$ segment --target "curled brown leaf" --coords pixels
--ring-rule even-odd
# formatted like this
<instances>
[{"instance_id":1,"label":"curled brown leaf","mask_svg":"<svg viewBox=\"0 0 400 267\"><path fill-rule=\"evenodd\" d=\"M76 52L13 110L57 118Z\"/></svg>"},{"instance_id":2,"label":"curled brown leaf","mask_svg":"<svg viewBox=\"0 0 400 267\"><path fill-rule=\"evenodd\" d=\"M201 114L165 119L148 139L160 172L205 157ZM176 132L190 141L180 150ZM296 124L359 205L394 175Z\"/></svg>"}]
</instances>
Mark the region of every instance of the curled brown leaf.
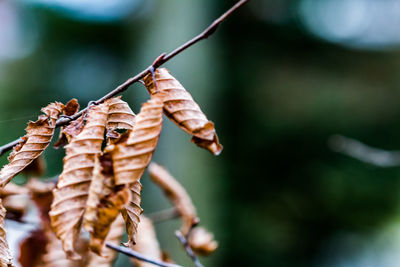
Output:
<instances>
[{"instance_id":1,"label":"curled brown leaf","mask_svg":"<svg viewBox=\"0 0 400 267\"><path fill-rule=\"evenodd\" d=\"M111 225L130 199L130 192L127 186L122 185L116 186L115 183L111 158L110 154L106 153L96 158L92 181L90 186L88 200L86 205L86 209L84 217L84 228L91 234L90 245L90 249L94 252L100 255L106 238L110 230Z\"/></svg>"},{"instance_id":2,"label":"curled brown leaf","mask_svg":"<svg viewBox=\"0 0 400 267\"><path fill-rule=\"evenodd\" d=\"M76 133L75 135L81 131L83 126L83 124L79 121L83 120L82 116L76 120L71 122L67 125L62 127L59 134L58 140L54 143L53 147L57 148L61 147L65 145L70 141L72 135L73 137L75 132ZM71 99L65 106L63 110L63 115L68 117L72 116L78 112L80 107L79 103L78 103L77 99Z\"/></svg>"},{"instance_id":3,"label":"curled brown leaf","mask_svg":"<svg viewBox=\"0 0 400 267\"><path fill-rule=\"evenodd\" d=\"M116 258L118 254L115 250L109 249L105 249L101 257L93 253L90 253L88 267L111 267ZM110 243L115 245L119 245L122 237L124 233L125 224L122 216L118 216L112 224L105 241L106 243Z\"/></svg>"},{"instance_id":4,"label":"curled brown leaf","mask_svg":"<svg viewBox=\"0 0 400 267\"><path fill-rule=\"evenodd\" d=\"M114 167L114 171L117 185L124 184L131 184L140 179L144 171L151 159L158 142L162 126L162 94L152 95L151 99L142 105L141 109L135 120L135 124L132 130L128 131L129 136L126 139L126 135L121 137L115 145L112 151L112 158Z\"/></svg>"},{"instance_id":5,"label":"curled brown leaf","mask_svg":"<svg viewBox=\"0 0 400 267\"><path fill-rule=\"evenodd\" d=\"M66 155L64 159L63 171L59 178L56 189L53 191L54 199L50 210L51 225L58 238L62 241L64 250L70 259L79 259L79 255L75 254L74 244L78 238L86 205L90 183L92 176L96 156L101 153L101 150L107 117L108 108L106 104L99 105L90 107L87 115L86 122L81 132L72 138L70 142L66 147Z\"/></svg>"},{"instance_id":6,"label":"curled brown leaf","mask_svg":"<svg viewBox=\"0 0 400 267\"><path fill-rule=\"evenodd\" d=\"M29 199L28 195L11 195L4 198L3 199L3 205L6 209L7 210L6 214L6 218L18 221L22 218L28 209L29 203Z\"/></svg>"},{"instance_id":7,"label":"curled brown leaf","mask_svg":"<svg viewBox=\"0 0 400 267\"><path fill-rule=\"evenodd\" d=\"M20 186L16 184L11 182L12 183L8 183L4 188L0 188L0 198L3 198L7 196L15 195L26 194L28 193L28 189L26 187Z\"/></svg>"},{"instance_id":8,"label":"curled brown leaf","mask_svg":"<svg viewBox=\"0 0 400 267\"><path fill-rule=\"evenodd\" d=\"M44 229L38 229L31 232L26 238L22 240L19 246L19 254L18 261L22 267L32 267L41 266L41 260L42 256L45 252L45 248L47 243L47 238Z\"/></svg>"},{"instance_id":9,"label":"curled brown leaf","mask_svg":"<svg viewBox=\"0 0 400 267\"><path fill-rule=\"evenodd\" d=\"M163 256L160 248L154 227L152 221L143 215L140 216L141 222L139 226L137 237L137 241L136 245L130 244L130 248L149 258L156 260L161 260ZM136 267L151 267L155 265L142 261L140 261L134 258L131 258L134 263Z\"/></svg>"},{"instance_id":10,"label":"curled brown leaf","mask_svg":"<svg viewBox=\"0 0 400 267\"><path fill-rule=\"evenodd\" d=\"M83 267L87 266L87 257L88 245L86 241L81 239L77 241L76 249L81 257L79 260L72 260L67 258L65 253L63 249L62 242L57 238L53 232L49 231L45 231L47 241L44 254L41 255L40 263L36 267L61 267L59 266L68 267Z\"/></svg>"},{"instance_id":11,"label":"curled brown leaf","mask_svg":"<svg viewBox=\"0 0 400 267\"><path fill-rule=\"evenodd\" d=\"M215 155L220 154L223 148L218 139L213 122L209 121L198 105L193 99L191 95L169 72L166 68L159 68L155 71L156 87L151 73L143 78L146 87L151 94L155 94L158 91L165 92L164 103L164 112L167 117L183 130L192 136L192 141L199 146L208 150Z\"/></svg>"},{"instance_id":12,"label":"curled brown leaf","mask_svg":"<svg viewBox=\"0 0 400 267\"><path fill-rule=\"evenodd\" d=\"M173 204L176 210L180 215L182 219L182 224L181 231L184 236L187 236L193 225L197 224L199 220L197 216L196 210L193 204L191 199L186 191L178 181L172 177L168 171L163 167L155 163L151 163L148 170L150 179L160 187Z\"/></svg>"},{"instance_id":13,"label":"curled brown leaf","mask_svg":"<svg viewBox=\"0 0 400 267\"><path fill-rule=\"evenodd\" d=\"M8 245L6 238L6 232L4 228L5 217L6 215L6 210L3 206L2 200L0 198L0 267L9 267L13 266L12 262L12 258Z\"/></svg>"},{"instance_id":14,"label":"curled brown leaf","mask_svg":"<svg viewBox=\"0 0 400 267\"><path fill-rule=\"evenodd\" d=\"M141 194L142 186L139 180L130 185L131 199L125 209L122 210L122 215L126 223L126 228L128 235L128 242L124 245L128 246L136 243L136 235L138 230L138 226L140 222L140 215L142 214L143 210L140 205L141 205Z\"/></svg>"},{"instance_id":15,"label":"curled brown leaf","mask_svg":"<svg viewBox=\"0 0 400 267\"><path fill-rule=\"evenodd\" d=\"M203 227L196 227L191 230L188 240L188 242L193 251L201 255L208 255L212 253L217 249L218 245L218 244L214 239L214 235L208 231Z\"/></svg>"},{"instance_id":16,"label":"curled brown leaf","mask_svg":"<svg viewBox=\"0 0 400 267\"><path fill-rule=\"evenodd\" d=\"M121 100L121 97L116 97L105 101L109 107L107 123L107 129L111 130L122 129L130 130L134 127L135 115L128 105L125 101Z\"/></svg>"},{"instance_id":17,"label":"curled brown leaf","mask_svg":"<svg viewBox=\"0 0 400 267\"><path fill-rule=\"evenodd\" d=\"M49 213L52 201L53 201L53 194L52 192L55 187L55 184L50 182L43 182L37 179L30 179L26 186L30 193L31 200L34 202L39 211L39 215L42 222L42 227L46 229L50 227L50 220Z\"/></svg>"},{"instance_id":18,"label":"curled brown leaf","mask_svg":"<svg viewBox=\"0 0 400 267\"><path fill-rule=\"evenodd\" d=\"M29 122L26 130L27 134L22 139L23 141L16 146L9 157L9 163L2 168L0 172L0 187L4 187L9 181L26 167L35 159L41 155L48 146L53 136L57 120L63 108L63 104L58 102L50 104L41 110L45 114L40 116L36 122Z\"/></svg>"}]
</instances>

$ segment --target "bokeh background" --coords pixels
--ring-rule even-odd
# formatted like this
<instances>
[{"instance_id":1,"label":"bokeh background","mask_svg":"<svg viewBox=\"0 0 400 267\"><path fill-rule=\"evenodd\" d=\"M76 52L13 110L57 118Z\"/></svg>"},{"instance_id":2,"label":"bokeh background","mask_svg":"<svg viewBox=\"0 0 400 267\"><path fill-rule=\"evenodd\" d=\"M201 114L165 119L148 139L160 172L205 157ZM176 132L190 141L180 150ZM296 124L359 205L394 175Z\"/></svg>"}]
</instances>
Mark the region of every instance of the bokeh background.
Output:
<instances>
[{"instance_id":1,"label":"bokeh background","mask_svg":"<svg viewBox=\"0 0 400 267\"><path fill-rule=\"evenodd\" d=\"M363 162L333 150L328 144L332 135L341 134L386 150L400 149L400 26L400 0L253 0L222 24L215 35L184 52L165 65L190 92L215 125L225 151L217 158L189 143L190 138L167 120L155 156L155 161L166 166L186 187L198 209L202 225L214 232L220 246L213 256L201 259L206 266L322 266L337 267L374 266L387 267L398 266L400 261L400 171L398 166L383 167ZM235 1L123 0L0 0L0 144L6 143L23 135L27 120L36 118L41 107L54 100L65 102L76 97L84 107L89 101L98 98L147 66L162 52L168 52L200 32ZM157 224L157 232L162 246L179 264L192 266L172 232L180 226L178 220ZM144 176L143 204L146 214L170 207L161 192ZM138 82L123 95L137 113L148 96L146 90ZM45 154L48 168L47 177L57 175L62 169L63 150L48 149ZM9 238L14 240L24 226L8 221ZM120 255L116 264L123 267L128 260ZM16 182L22 182L26 177L17 177ZM4 155L0 160L2 165L7 161Z\"/></svg>"}]
</instances>

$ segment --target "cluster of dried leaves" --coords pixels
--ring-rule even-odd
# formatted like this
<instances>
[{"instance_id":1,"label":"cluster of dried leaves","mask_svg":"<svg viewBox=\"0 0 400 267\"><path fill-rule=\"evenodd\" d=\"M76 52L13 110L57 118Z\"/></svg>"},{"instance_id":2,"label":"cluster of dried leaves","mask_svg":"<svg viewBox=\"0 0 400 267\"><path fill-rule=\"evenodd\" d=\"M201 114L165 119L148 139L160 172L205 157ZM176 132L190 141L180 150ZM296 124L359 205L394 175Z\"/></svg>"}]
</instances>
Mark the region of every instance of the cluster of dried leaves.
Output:
<instances>
[{"instance_id":1,"label":"cluster of dried leaves","mask_svg":"<svg viewBox=\"0 0 400 267\"><path fill-rule=\"evenodd\" d=\"M55 102L42 109L43 113L36 122L29 122L23 141L15 147L9 158L9 163L0 170L1 199L0 204L0 266L12 266L12 260L5 237L4 224L6 212L19 210L8 200L15 195L28 195L40 211L41 227L22 243L20 261L23 266L111 266L116 256L114 251L105 248L105 242L119 244L125 229L128 235L128 241L125 245L155 259L162 259L162 253L157 241L152 221L142 214L141 201L141 187L140 179L148 166L150 179L163 190L174 206L182 221L181 231L194 251L203 254L208 254L214 251L217 246L212 234L200 227L195 227L199 221L193 203L183 187L162 167L150 162L157 145L162 127L164 114L183 130L192 136L192 142L216 155L222 150L212 122L208 120L198 105L178 81L169 74L168 70L161 68L143 79L151 97L141 108L136 117L126 102L119 97L110 99L101 104L90 106L85 114L61 129L60 137L55 146L65 146L66 154L64 158L63 170L58 179L57 184L45 183L33 179L23 187L17 187L9 181L23 170L37 164L39 157L48 146L53 136L57 119L61 116L71 116L79 112L79 105L75 98L65 105ZM82 227L91 235L88 241L81 233ZM143 262L135 262L139 266L145 266Z\"/></svg>"}]
</instances>

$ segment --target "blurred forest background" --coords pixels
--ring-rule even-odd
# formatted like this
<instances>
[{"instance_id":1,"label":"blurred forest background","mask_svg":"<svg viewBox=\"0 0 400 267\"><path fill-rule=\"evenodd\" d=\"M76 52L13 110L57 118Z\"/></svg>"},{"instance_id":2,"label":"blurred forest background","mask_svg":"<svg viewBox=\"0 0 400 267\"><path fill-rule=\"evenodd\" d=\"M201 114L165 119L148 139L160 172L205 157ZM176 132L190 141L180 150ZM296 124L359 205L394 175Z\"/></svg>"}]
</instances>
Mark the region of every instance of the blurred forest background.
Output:
<instances>
[{"instance_id":1,"label":"blurred forest background","mask_svg":"<svg viewBox=\"0 0 400 267\"><path fill-rule=\"evenodd\" d=\"M154 160L166 166L186 187L198 209L202 224L215 233L220 246L214 255L202 260L206 266L373 266L396 267L400 261L400 167L383 168L371 165L333 151L328 144L329 137L337 133L360 140L373 146L391 150L400 149L400 0L253 0L222 24L216 34L186 51L165 65L190 92L215 125L224 150L217 158L189 143L190 138L171 123L166 122ZM65 102L76 97L82 106L98 98L147 66L162 52L168 52L200 32L235 1L121 0L0 0L0 143L4 144L24 134L25 123L36 118L41 107L54 100ZM178 221L159 223L157 229L163 247L179 264L192 266L172 232L180 226ZM159 190L144 177L143 202L145 213L161 210L170 206ZM141 84L135 84L123 96L136 112L149 96ZM48 149L45 154L48 178L61 172L63 150ZM7 220L8 238L12 239L11 249L17 250L17 243L28 226ZM122 267L127 259L120 255L117 264ZM17 177L16 182L22 183L26 177ZM3 155L0 164L7 162Z\"/></svg>"}]
</instances>

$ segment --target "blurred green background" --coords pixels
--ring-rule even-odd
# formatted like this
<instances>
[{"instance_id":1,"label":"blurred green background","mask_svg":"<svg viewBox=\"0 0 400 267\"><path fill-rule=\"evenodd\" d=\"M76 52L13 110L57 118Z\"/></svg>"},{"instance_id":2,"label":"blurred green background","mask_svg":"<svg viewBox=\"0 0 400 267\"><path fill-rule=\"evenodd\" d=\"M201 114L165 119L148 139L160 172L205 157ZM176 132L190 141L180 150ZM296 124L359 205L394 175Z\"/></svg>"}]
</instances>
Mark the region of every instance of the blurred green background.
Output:
<instances>
[{"instance_id":1,"label":"blurred green background","mask_svg":"<svg viewBox=\"0 0 400 267\"><path fill-rule=\"evenodd\" d=\"M198 209L202 225L214 232L219 244L217 252L209 258L200 258L206 266L398 266L400 261L400 182L399 167L384 168L365 163L333 151L327 144L331 135L340 134L354 138L376 147L391 150L400 149L400 74L400 0L253 0L222 24L216 34L186 51L165 65L178 80L188 89L210 119L214 122L225 151L217 158L189 143L190 138L167 120L155 156L155 161L166 166L186 187ZM235 1L123 0L108 1L96 0L0 0L0 144L6 143L22 135L27 120L36 118L41 107L54 100L65 102L76 97L84 107L88 101L98 98L147 66L162 52L168 52L200 32L215 18L232 5ZM178 221L159 223L157 229L162 248L179 264L192 266L172 232L180 226ZM160 191L144 177L143 204L146 213L168 208L169 204ZM141 84L134 84L123 97L138 113L141 103L149 97ZM50 148L45 154L48 168L47 177L61 173L63 151ZM121 256L116 264L123 266L127 259ZM4 155L0 160L3 165L7 161Z\"/></svg>"}]
</instances>

